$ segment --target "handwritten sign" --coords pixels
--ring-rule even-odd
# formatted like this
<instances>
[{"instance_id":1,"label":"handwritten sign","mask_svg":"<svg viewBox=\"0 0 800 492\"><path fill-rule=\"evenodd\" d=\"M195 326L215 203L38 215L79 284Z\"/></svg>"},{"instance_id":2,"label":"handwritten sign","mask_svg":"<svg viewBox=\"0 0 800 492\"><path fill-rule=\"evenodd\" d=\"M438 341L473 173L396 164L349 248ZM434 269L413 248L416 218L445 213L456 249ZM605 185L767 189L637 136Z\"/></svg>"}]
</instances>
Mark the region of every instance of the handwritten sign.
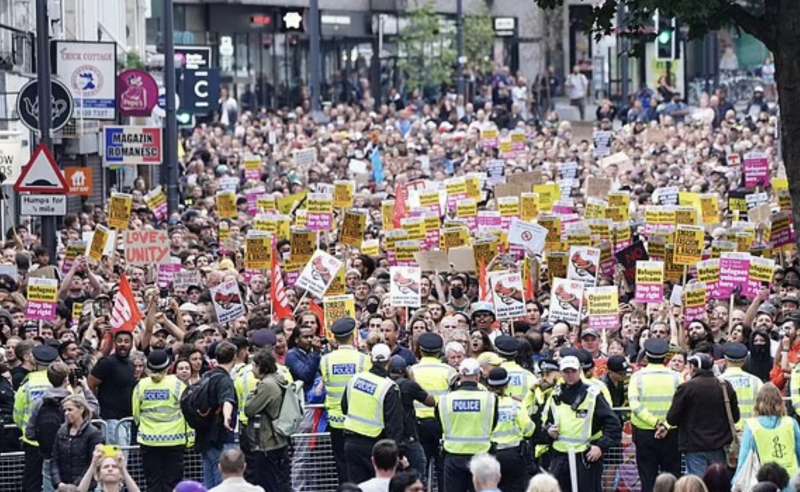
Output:
<instances>
[{"instance_id":1,"label":"handwritten sign","mask_svg":"<svg viewBox=\"0 0 800 492\"><path fill-rule=\"evenodd\" d=\"M126 264L131 265L143 266L150 265L159 265L166 262L170 255L170 244L167 231L163 230L141 230L137 231L126 231L125 236L125 250Z\"/></svg>"}]
</instances>

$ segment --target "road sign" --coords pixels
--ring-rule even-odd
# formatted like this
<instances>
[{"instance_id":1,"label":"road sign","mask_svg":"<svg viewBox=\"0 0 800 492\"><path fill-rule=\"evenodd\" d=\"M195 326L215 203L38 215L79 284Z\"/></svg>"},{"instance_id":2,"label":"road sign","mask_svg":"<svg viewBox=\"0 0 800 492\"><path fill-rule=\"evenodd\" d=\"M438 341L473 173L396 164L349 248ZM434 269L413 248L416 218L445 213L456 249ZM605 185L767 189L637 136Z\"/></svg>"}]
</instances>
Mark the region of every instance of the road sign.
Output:
<instances>
[{"instance_id":1,"label":"road sign","mask_svg":"<svg viewBox=\"0 0 800 492\"><path fill-rule=\"evenodd\" d=\"M212 113L220 97L220 72L218 68L203 70L184 70L182 74L182 80L179 91L183 102L183 110L194 114L203 115Z\"/></svg>"},{"instance_id":2,"label":"road sign","mask_svg":"<svg viewBox=\"0 0 800 492\"><path fill-rule=\"evenodd\" d=\"M67 167L65 170L65 177L69 187L67 194L73 196L91 196L93 189L93 178L92 169L89 167Z\"/></svg>"},{"instance_id":3,"label":"road sign","mask_svg":"<svg viewBox=\"0 0 800 492\"><path fill-rule=\"evenodd\" d=\"M66 85L55 79L51 79L51 98L52 112L51 127L52 131L57 131L63 128L68 122L74 110L74 101L69 90ZM26 127L35 132L39 132L38 91L38 79L33 79L24 85L18 94L16 105L17 112L21 120Z\"/></svg>"},{"instance_id":4,"label":"road sign","mask_svg":"<svg viewBox=\"0 0 800 492\"><path fill-rule=\"evenodd\" d=\"M18 180L14 186L16 192L26 192L38 194L65 194L68 189L67 183L50 150L45 145L39 145L35 150L29 162L23 169Z\"/></svg>"},{"instance_id":5,"label":"road sign","mask_svg":"<svg viewBox=\"0 0 800 492\"><path fill-rule=\"evenodd\" d=\"M20 211L21 215L34 216L62 216L66 214L66 195L20 195L20 201L21 209Z\"/></svg>"}]
</instances>

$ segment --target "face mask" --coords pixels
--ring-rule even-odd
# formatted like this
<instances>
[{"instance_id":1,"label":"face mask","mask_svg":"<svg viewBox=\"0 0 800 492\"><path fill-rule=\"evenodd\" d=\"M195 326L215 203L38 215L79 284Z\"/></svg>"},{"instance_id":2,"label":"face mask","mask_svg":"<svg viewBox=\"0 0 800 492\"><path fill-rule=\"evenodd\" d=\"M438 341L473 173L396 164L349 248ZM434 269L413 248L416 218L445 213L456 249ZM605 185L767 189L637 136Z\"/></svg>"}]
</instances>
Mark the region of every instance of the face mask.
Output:
<instances>
[{"instance_id":1,"label":"face mask","mask_svg":"<svg viewBox=\"0 0 800 492\"><path fill-rule=\"evenodd\" d=\"M462 297L463 297L463 288L459 287L455 287L451 289L451 294L453 298L458 299Z\"/></svg>"}]
</instances>

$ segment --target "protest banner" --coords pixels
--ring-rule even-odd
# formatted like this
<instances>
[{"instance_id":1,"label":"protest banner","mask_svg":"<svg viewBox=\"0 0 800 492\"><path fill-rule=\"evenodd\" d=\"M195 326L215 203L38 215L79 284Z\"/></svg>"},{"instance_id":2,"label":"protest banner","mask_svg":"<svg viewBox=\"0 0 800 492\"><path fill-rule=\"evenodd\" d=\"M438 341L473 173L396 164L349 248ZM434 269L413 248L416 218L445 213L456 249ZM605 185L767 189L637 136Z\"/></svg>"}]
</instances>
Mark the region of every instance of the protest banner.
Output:
<instances>
[{"instance_id":1,"label":"protest banner","mask_svg":"<svg viewBox=\"0 0 800 492\"><path fill-rule=\"evenodd\" d=\"M306 198L308 193L304 191L279 198L276 198L276 205L277 209L280 214L288 215L295 211Z\"/></svg>"},{"instance_id":2,"label":"protest banner","mask_svg":"<svg viewBox=\"0 0 800 492\"><path fill-rule=\"evenodd\" d=\"M404 266L413 266L415 261L416 254L421 251L421 242L417 240L405 240L396 242L395 250L397 265Z\"/></svg>"},{"instance_id":3,"label":"protest banner","mask_svg":"<svg viewBox=\"0 0 800 492\"><path fill-rule=\"evenodd\" d=\"M596 285L598 276L600 257L600 250L596 248L581 246L571 246L568 268L567 279L574 280L584 283L585 287L592 287Z\"/></svg>"},{"instance_id":4,"label":"protest banner","mask_svg":"<svg viewBox=\"0 0 800 492\"><path fill-rule=\"evenodd\" d=\"M524 293L522 279L522 274L518 272L512 272L502 271L489 273L489 279L495 311L496 318L499 320L513 320L526 316Z\"/></svg>"},{"instance_id":5,"label":"protest banner","mask_svg":"<svg viewBox=\"0 0 800 492\"><path fill-rule=\"evenodd\" d=\"M692 266L702 259L705 242L705 232L703 227L688 225L678 225L675 231L674 248L674 255L673 260L676 265Z\"/></svg>"},{"instance_id":6,"label":"protest banner","mask_svg":"<svg viewBox=\"0 0 800 492\"><path fill-rule=\"evenodd\" d=\"M91 238L90 242L88 242L88 248L85 255L96 262L100 262L106 251L106 246L113 233L109 229L99 223L95 229Z\"/></svg>"},{"instance_id":7,"label":"protest banner","mask_svg":"<svg viewBox=\"0 0 800 492\"><path fill-rule=\"evenodd\" d=\"M355 181L340 180L334 181L333 205L335 208L344 209L352 208L353 207L355 191Z\"/></svg>"},{"instance_id":8,"label":"protest banner","mask_svg":"<svg viewBox=\"0 0 800 492\"><path fill-rule=\"evenodd\" d=\"M310 231L331 231L333 222L333 198L330 194L324 193L311 193L307 195L306 208L307 212L307 226Z\"/></svg>"},{"instance_id":9,"label":"protest banner","mask_svg":"<svg viewBox=\"0 0 800 492\"><path fill-rule=\"evenodd\" d=\"M346 294L347 289L346 280L346 266L347 265L343 264L336 273L329 287L325 290L325 295L331 296L336 295L342 295Z\"/></svg>"},{"instance_id":10,"label":"protest banner","mask_svg":"<svg viewBox=\"0 0 800 492\"><path fill-rule=\"evenodd\" d=\"M706 225L717 225L720 221L720 216L719 197L718 193L705 193L700 195L700 203L701 207L702 223Z\"/></svg>"},{"instance_id":11,"label":"protest banner","mask_svg":"<svg viewBox=\"0 0 800 492\"><path fill-rule=\"evenodd\" d=\"M325 296L323 299L323 305L325 337L331 340L335 340L331 329L334 323L339 320L345 318L349 318L356 319L356 313L355 300L353 295L338 295L334 296ZM356 341L358 338L358 330L356 330Z\"/></svg>"},{"instance_id":12,"label":"protest banner","mask_svg":"<svg viewBox=\"0 0 800 492\"><path fill-rule=\"evenodd\" d=\"M311 258L302 271L297 281L297 286L308 291L308 293L319 299L321 299L333 280L334 275L339 271L343 264L340 260L323 251L318 249L314 253Z\"/></svg>"},{"instance_id":13,"label":"protest banner","mask_svg":"<svg viewBox=\"0 0 800 492\"><path fill-rule=\"evenodd\" d=\"M769 233L769 245L773 248L780 248L784 246L793 244L796 239L795 233L793 226L790 213L784 212L780 212L772 215Z\"/></svg>"},{"instance_id":14,"label":"protest banner","mask_svg":"<svg viewBox=\"0 0 800 492\"><path fill-rule=\"evenodd\" d=\"M684 323L687 326L692 321L700 319L705 320L709 298L709 288L705 282L690 282L683 287L682 294L683 301Z\"/></svg>"},{"instance_id":15,"label":"protest banner","mask_svg":"<svg viewBox=\"0 0 800 492\"><path fill-rule=\"evenodd\" d=\"M124 230L128 229L132 211L133 199L132 195L120 193L112 193L109 205L108 223L110 228L117 230Z\"/></svg>"},{"instance_id":16,"label":"protest banner","mask_svg":"<svg viewBox=\"0 0 800 492\"><path fill-rule=\"evenodd\" d=\"M162 221L167 219L167 198L161 186L159 185L145 195L144 200L148 207L153 213L157 220Z\"/></svg>"},{"instance_id":17,"label":"protest banner","mask_svg":"<svg viewBox=\"0 0 800 492\"><path fill-rule=\"evenodd\" d=\"M636 261L636 274L635 301L645 304L659 304L663 302L664 298L664 261L651 261Z\"/></svg>"},{"instance_id":18,"label":"protest banner","mask_svg":"<svg viewBox=\"0 0 800 492\"><path fill-rule=\"evenodd\" d=\"M33 277L28 278L27 297L28 301L25 314L26 319L46 321L54 321L56 318L56 311L58 299L58 280L49 278Z\"/></svg>"},{"instance_id":19,"label":"protest banner","mask_svg":"<svg viewBox=\"0 0 800 492\"><path fill-rule=\"evenodd\" d=\"M65 274L69 272L75 261L78 257L85 254L87 246L86 241L70 241L67 245L62 263L61 272Z\"/></svg>"},{"instance_id":20,"label":"protest banner","mask_svg":"<svg viewBox=\"0 0 800 492\"><path fill-rule=\"evenodd\" d=\"M620 326L618 290L616 286L601 286L599 287L591 287L586 289L587 310L589 323L590 328L601 331L617 330Z\"/></svg>"},{"instance_id":21,"label":"protest banner","mask_svg":"<svg viewBox=\"0 0 800 492\"><path fill-rule=\"evenodd\" d=\"M201 272L197 270L184 270L182 269L175 274L173 281L173 288L177 291L184 291L192 286L200 286L204 284L201 276Z\"/></svg>"},{"instance_id":22,"label":"protest banner","mask_svg":"<svg viewBox=\"0 0 800 492\"><path fill-rule=\"evenodd\" d=\"M245 240L245 268L251 270L270 270L272 261L272 246L273 238L271 234L254 231L250 231Z\"/></svg>"},{"instance_id":23,"label":"protest banner","mask_svg":"<svg viewBox=\"0 0 800 492\"><path fill-rule=\"evenodd\" d=\"M394 307L406 307L417 308L421 306L420 292L421 276L421 271L420 267L396 266L398 267L390 267L390 305Z\"/></svg>"},{"instance_id":24,"label":"protest banner","mask_svg":"<svg viewBox=\"0 0 800 492\"><path fill-rule=\"evenodd\" d=\"M170 257L167 262L158 265L157 284L160 289L169 289L173 287L175 278L178 272L182 271L182 265L179 258Z\"/></svg>"},{"instance_id":25,"label":"protest banner","mask_svg":"<svg viewBox=\"0 0 800 492\"><path fill-rule=\"evenodd\" d=\"M698 262L696 266L697 274L697 281L705 284L710 299L724 299L724 297L718 297L717 292L717 288L719 280L720 266L720 260L718 259L709 259Z\"/></svg>"},{"instance_id":26,"label":"protest banner","mask_svg":"<svg viewBox=\"0 0 800 492\"><path fill-rule=\"evenodd\" d=\"M238 284L236 280L230 279L210 289L211 296L215 311L218 323L222 325L229 323L245 315L245 310Z\"/></svg>"},{"instance_id":27,"label":"protest banner","mask_svg":"<svg viewBox=\"0 0 800 492\"><path fill-rule=\"evenodd\" d=\"M255 181L259 181L261 177L261 173L263 169L262 162L260 156L250 154L246 154L244 158L243 166L244 170L244 176L245 180Z\"/></svg>"},{"instance_id":28,"label":"protest banner","mask_svg":"<svg viewBox=\"0 0 800 492\"><path fill-rule=\"evenodd\" d=\"M768 285L772 282L775 269L775 262L773 259L751 256L748 274L748 279L747 288L743 294L747 299L754 299L764 284Z\"/></svg>"},{"instance_id":29,"label":"protest banner","mask_svg":"<svg viewBox=\"0 0 800 492\"><path fill-rule=\"evenodd\" d=\"M401 220L402 229L407 232L409 240L415 240L422 241L426 239L424 218L420 217L409 217Z\"/></svg>"},{"instance_id":30,"label":"protest banner","mask_svg":"<svg viewBox=\"0 0 800 492\"><path fill-rule=\"evenodd\" d=\"M508 243L520 246L531 255L537 255L541 254L545 246L545 242L548 236L548 229L539 224L525 222L516 218L512 218L511 221L508 236Z\"/></svg>"},{"instance_id":31,"label":"protest banner","mask_svg":"<svg viewBox=\"0 0 800 492\"><path fill-rule=\"evenodd\" d=\"M618 263L623 266L626 279L629 284L633 284L635 282L636 274L636 265L638 261L644 261L649 259L650 257L647 250L641 241L638 241L614 254Z\"/></svg>"},{"instance_id":32,"label":"protest banner","mask_svg":"<svg viewBox=\"0 0 800 492\"><path fill-rule=\"evenodd\" d=\"M537 220L539 225L545 228L547 232L545 239L545 248L552 251L561 250L562 244L561 245L562 222L560 217L549 214L540 214ZM530 231L532 239L536 238L537 242L532 244L536 244L538 249L538 233L535 234L535 231Z\"/></svg>"},{"instance_id":33,"label":"protest banner","mask_svg":"<svg viewBox=\"0 0 800 492\"><path fill-rule=\"evenodd\" d=\"M745 189L754 189L758 187L766 188L770 186L770 167L768 157L766 153L759 151L752 151L744 155L744 161L743 166Z\"/></svg>"},{"instance_id":34,"label":"protest banner","mask_svg":"<svg viewBox=\"0 0 800 492\"><path fill-rule=\"evenodd\" d=\"M216 204L218 216L222 219L235 219L238 217L238 213L236 203L236 194L232 192L218 192L216 195Z\"/></svg>"},{"instance_id":35,"label":"protest banner","mask_svg":"<svg viewBox=\"0 0 800 492\"><path fill-rule=\"evenodd\" d=\"M441 249L446 251L452 248L467 246L470 244L470 235L468 230L462 226L456 226L452 227L447 227L442 230L442 236Z\"/></svg>"},{"instance_id":36,"label":"protest banner","mask_svg":"<svg viewBox=\"0 0 800 492\"><path fill-rule=\"evenodd\" d=\"M152 265L159 265L166 262L170 255L170 243L168 234L166 230L144 230L130 231L125 231L125 257L127 265L143 266Z\"/></svg>"},{"instance_id":37,"label":"protest banner","mask_svg":"<svg viewBox=\"0 0 800 492\"><path fill-rule=\"evenodd\" d=\"M745 290L748 279L750 264L750 254L739 252L725 252L720 254L720 270L717 290L717 294L720 298L725 299L739 291Z\"/></svg>"},{"instance_id":38,"label":"protest banner","mask_svg":"<svg viewBox=\"0 0 800 492\"><path fill-rule=\"evenodd\" d=\"M314 146L296 150L292 153L293 162L294 160L295 165L302 169L309 169L314 166L317 162L317 150Z\"/></svg>"},{"instance_id":39,"label":"protest banner","mask_svg":"<svg viewBox=\"0 0 800 492\"><path fill-rule=\"evenodd\" d=\"M584 284L579 281L575 281L562 278L553 278L550 301L549 318L551 325L557 321L565 321L571 325L576 326L580 324L582 301L583 303Z\"/></svg>"},{"instance_id":40,"label":"protest banner","mask_svg":"<svg viewBox=\"0 0 800 492\"><path fill-rule=\"evenodd\" d=\"M341 241L345 244L355 247L359 247L362 241L363 241L367 223L367 214L365 210L345 210L341 231Z\"/></svg>"},{"instance_id":41,"label":"protest banner","mask_svg":"<svg viewBox=\"0 0 800 492\"><path fill-rule=\"evenodd\" d=\"M256 208L256 214L261 213L277 213L277 202L275 196L271 195L264 196L257 197Z\"/></svg>"},{"instance_id":42,"label":"protest banner","mask_svg":"<svg viewBox=\"0 0 800 492\"><path fill-rule=\"evenodd\" d=\"M395 209L395 200L382 200L381 205L382 227L384 231L392 231L395 227L394 221Z\"/></svg>"},{"instance_id":43,"label":"protest banner","mask_svg":"<svg viewBox=\"0 0 800 492\"><path fill-rule=\"evenodd\" d=\"M437 216L441 213L440 206L440 194L438 190L432 189L418 190L419 207L423 209L433 211Z\"/></svg>"},{"instance_id":44,"label":"protest banner","mask_svg":"<svg viewBox=\"0 0 800 492\"><path fill-rule=\"evenodd\" d=\"M609 156L611 153L611 147L613 139L613 132L609 130L595 130L592 137L594 146L594 150L593 154L595 158L603 158Z\"/></svg>"},{"instance_id":45,"label":"protest banner","mask_svg":"<svg viewBox=\"0 0 800 492\"><path fill-rule=\"evenodd\" d=\"M300 262L303 266L310 259L317 247L317 233L304 228L292 228L291 232L290 247L290 257L293 262Z\"/></svg>"}]
</instances>

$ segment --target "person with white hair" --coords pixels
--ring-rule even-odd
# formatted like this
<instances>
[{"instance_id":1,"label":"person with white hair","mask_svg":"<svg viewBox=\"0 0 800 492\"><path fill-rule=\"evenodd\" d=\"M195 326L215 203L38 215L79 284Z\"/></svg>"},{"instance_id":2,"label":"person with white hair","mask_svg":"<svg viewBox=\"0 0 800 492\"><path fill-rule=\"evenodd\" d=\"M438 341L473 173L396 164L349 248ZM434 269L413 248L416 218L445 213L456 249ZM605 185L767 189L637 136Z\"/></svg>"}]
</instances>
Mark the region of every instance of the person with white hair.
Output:
<instances>
[{"instance_id":1,"label":"person with white hair","mask_svg":"<svg viewBox=\"0 0 800 492\"><path fill-rule=\"evenodd\" d=\"M500 464L496 458L488 454L482 454L474 456L470 461L469 466L472 477L472 482L476 492L501 492L498 487L501 477Z\"/></svg>"},{"instance_id":2,"label":"person with white hair","mask_svg":"<svg viewBox=\"0 0 800 492\"><path fill-rule=\"evenodd\" d=\"M533 477L530 481L526 492L561 492L558 481L551 475L547 473L539 473Z\"/></svg>"},{"instance_id":3,"label":"person with white hair","mask_svg":"<svg viewBox=\"0 0 800 492\"><path fill-rule=\"evenodd\" d=\"M448 364L449 365L454 368L458 368L462 361L463 361L466 354L466 351L464 347L461 343L454 341L449 341L445 346L445 357Z\"/></svg>"}]
</instances>

